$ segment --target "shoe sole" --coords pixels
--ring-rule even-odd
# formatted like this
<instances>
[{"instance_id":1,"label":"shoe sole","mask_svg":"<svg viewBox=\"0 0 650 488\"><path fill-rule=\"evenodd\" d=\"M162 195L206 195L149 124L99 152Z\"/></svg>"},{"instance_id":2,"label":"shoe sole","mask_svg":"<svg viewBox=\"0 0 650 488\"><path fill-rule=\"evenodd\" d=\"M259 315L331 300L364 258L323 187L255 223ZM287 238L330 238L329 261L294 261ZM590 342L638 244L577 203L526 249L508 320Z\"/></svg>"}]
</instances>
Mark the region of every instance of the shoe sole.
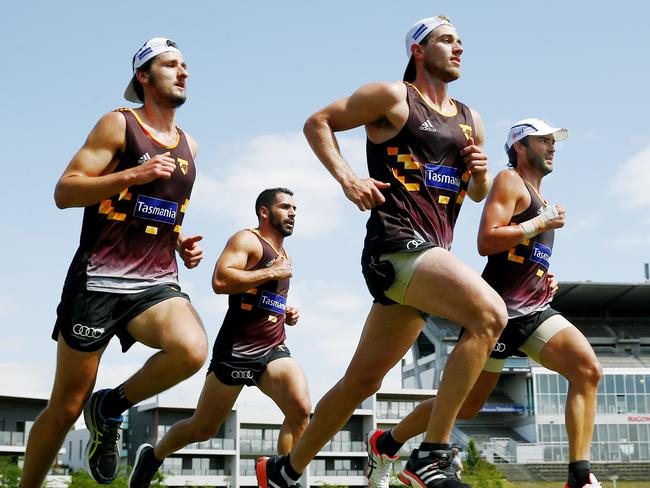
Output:
<instances>
[{"instance_id":1,"label":"shoe sole","mask_svg":"<svg viewBox=\"0 0 650 488\"><path fill-rule=\"evenodd\" d=\"M423 484L415 475L405 470L403 472L398 474L399 481L405 485L410 486L418 486L422 488L427 488L425 484Z\"/></svg>"},{"instance_id":2,"label":"shoe sole","mask_svg":"<svg viewBox=\"0 0 650 488\"><path fill-rule=\"evenodd\" d=\"M267 471L266 469L269 458L267 457L259 457L256 463L256 475L258 483L261 488L268 488L268 484Z\"/></svg>"},{"instance_id":3,"label":"shoe sole","mask_svg":"<svg viewBox=\"0 0 650 488\"><path fill-rule=\"evenodd\" d=\"M146 448L149 447L153 448L154 447L149 444L146 443L141 445L138 449L136 453L135 460L136 460L128 479L128 485L126 485L130 488L134 488L132 486L132 479L140 460L140 456L142 451Z\"/></svg>"}]
</instances>

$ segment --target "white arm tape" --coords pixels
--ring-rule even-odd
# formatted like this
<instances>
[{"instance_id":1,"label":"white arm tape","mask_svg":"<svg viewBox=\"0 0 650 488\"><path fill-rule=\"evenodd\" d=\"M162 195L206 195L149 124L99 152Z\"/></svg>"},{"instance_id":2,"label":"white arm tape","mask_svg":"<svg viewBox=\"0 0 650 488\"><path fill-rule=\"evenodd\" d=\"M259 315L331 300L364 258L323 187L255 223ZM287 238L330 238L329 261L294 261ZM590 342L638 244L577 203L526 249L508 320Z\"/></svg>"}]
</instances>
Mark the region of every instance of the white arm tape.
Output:
<instances>
[{"instance_id":1,"label":"white arm tape","mask_svg":"<svg viewBox=\"0 0 650 488\"><path fill-rule=\"evenodd\" d=\"M533 218L520 224L523 230L525 239L528 240L542 232L545 228L545 225L548 221L558 217L559 215L555 205L549 205L536 217Z\"/></svg>"}]
</instances>

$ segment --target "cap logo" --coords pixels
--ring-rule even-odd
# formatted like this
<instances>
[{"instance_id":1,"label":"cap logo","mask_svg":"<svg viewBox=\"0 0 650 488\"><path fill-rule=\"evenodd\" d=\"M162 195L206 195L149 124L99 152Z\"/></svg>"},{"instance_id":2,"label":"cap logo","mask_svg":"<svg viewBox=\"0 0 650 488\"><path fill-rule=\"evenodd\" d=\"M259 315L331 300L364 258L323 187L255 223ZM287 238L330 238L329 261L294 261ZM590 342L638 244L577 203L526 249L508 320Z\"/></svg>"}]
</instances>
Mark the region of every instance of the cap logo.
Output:
<instances>
[{"instance_id":1,"label":"cap logo","mask_svg":"<svg viewBox=\"0 0 650 488\"><path fill-rule=\"evenodd\" d=\"M427 25L425 24L421 24L412 36L413 40L417 40L419 37L419 36L423 34L423 32L427 29Z\"/></svg>"},{"instance_id":2,"label":"cap logo","mask_svg":"<svg viewBox=\"0 0 650 488\"><path fill-rule=\"evenodd\" d=\"M144 51L139 54L138 55L138 60L140 60L144 57L152 52L152 48L151 47L147 47Z\"/></svg>"}]
</instances>

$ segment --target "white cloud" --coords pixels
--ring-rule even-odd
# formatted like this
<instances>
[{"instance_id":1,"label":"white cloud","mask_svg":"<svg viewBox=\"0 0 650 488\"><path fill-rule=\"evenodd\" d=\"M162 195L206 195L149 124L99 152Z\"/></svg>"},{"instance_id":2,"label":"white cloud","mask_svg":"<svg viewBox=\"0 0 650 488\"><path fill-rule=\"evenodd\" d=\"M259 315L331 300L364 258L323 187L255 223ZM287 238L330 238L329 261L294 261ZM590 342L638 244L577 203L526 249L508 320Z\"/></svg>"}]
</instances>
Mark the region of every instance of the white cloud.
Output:
<instances>
[{"instance_id":1,"label":"white cloud","mask_svg":"<svg viewBox=\"0 0 650 488\"><path fill-rule=\"evenodd\" d=\"M647 147L621 165L610 186L610 192L615 195L620 196L624 208L643 208L650 207L650 193L648 190L648 181L650 181L650 144Z\"/></svg>"},{"instance_id":2,"label":"white cloud","mask_svg":"<svg viewBox=\"0 0 650 488\"><path fill-rule=\"evenodd\" d=\"M238 227L243 223L255 221L253 206L258 193L265 188L283 186L293 190L298 208L296 238L317 238L325 233L341 228L344 224L343 213L344 205L353 205L346 201L339 186L313 154L302 134L291 133L278 135L267 135L256 137L240 146L221 147L218 161L208 166L219 168L211 173L200 172L196 182L191 205L193 209L206 212L219 221ZM342 152L357 172L366 172L362 167L365 156L364 139L357 136L342 135L338 137Z\"/></svg>"},{"instance_id":3,"label":"white cloud","mask_svg":"<svg viewBox=\"0 0 650 488\"><path fill-rule=\"evenodd\" d=\"M641 234L630 234L610 239L604 242L604 247L615 248L624 248L626 249L640 247L646 247L650 245L650 236L646 233Z\"/></svg>"}]
</instances>

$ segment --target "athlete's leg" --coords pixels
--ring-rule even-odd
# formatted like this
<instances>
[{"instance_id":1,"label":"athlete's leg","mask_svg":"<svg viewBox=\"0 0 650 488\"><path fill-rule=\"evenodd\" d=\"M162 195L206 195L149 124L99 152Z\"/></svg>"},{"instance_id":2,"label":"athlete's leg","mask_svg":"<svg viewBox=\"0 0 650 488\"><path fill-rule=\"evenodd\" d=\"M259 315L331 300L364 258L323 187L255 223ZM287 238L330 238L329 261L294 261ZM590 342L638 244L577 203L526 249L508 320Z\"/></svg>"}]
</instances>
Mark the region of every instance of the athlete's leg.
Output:
<instances>
[{"instance_id":1,"label":"athlete's leg","mask_svg":"<svg viewBox=\"0 0 650 488\"><path fill-rule=\"evenodd\" d=\"M309 425L291 453L290 464L300 474L319 451L345 424L360 403L379 389L385 375L404 355L417 338L424 324L420 312L410 307L399 305L385 306L374 303L365 324L359 343L352 359L343 377L319 402Z\"/></svg>"},{"instance_id":2,"label":"athlete's leg","mask_svg":"<svg viewBox=\"0 0 650 488\"><path fill-rule=\"evenodd\" d=\"M307 381L303 371L295 360L289 356L271 361L261 376L258 386L261 391L274 400L285 416L278 439L278 454L285 454L289 453L303 433L309 422L309 415L311 411L311 403Z\"/></svg>"},{"instance_id":3,"label":"athlete's leg","mask_svg":"<svg viewBox=\"0 0 650 488\"><path fill-rule=\"evenodd\" d=\"M100 359L104 349L90 353L77 351L68 346L59 333L57 349L57 363L54 383L50 399L46 407L37 418L31 428L26 449L20 484L22 488L40 488L44 481L68 432L81 413L94 385Z\"/></svg>"},{"instance_id":4,"label":"athlete's leg","mask_svg":"<svg viewBox=\"0 0 650 488\"><path fill-rule=\"evenodd\" d=\"M448 358L428 426L425 441L433 443L449 443L452 428L459 411L478 378L494 345L507 322L507 312L502 299L477 273L447 251L441 248L434 248L425 252L418 264L405 295L405 303L430 314L443 317L465 327L465 332Z\"/></svg>"},{"instance_id":5,"label":"athlete's leg","mask_svg":"<svg viewBox=\"0 0 650 488\"><path fill-rule=\"evenodd\" d=\"M398 423L391 431L392 437L401 444L405 443L410 439L421 433L426 431L433 407L436 401L436 398L430 398L417 405L414 410ZM457 418L466 419L472 418L476 416L494 388L501 374L488 371L482 371L460 410Z\"/></svg>"},{"instance_id":6,"label":"athlete's leg","mask_svg":"<svg viewBox=\"0 0 650 488\"><path fill-rule=\"evenodd\" d=\"M591 443L595 417L598 385L602 375L602 370L599 362L590 344L581 332L574 325L563 329L552 337L541 350L540 361L542 365L564 376L569 382L566 404L565 418L569 447L569 458L570 462L578 460L589 460ZM561 315L555 315L544 323L560 320L567 321Z\"/></svg>"},{"instance_id":7,"label":"athlete's leg","mask_svg":"<svg viewBox=\"0 0 650 488\"><path fill-rule=\"evenodd\" d=\"M156 304L149 308L129 322L127 330L137 341L160 351L155 354L130 378L124 383L124 394L131 402L136 403L168 389L197 372L204 363L208 353L207 338L201 320L190 302L180 297L173 297Z\"/></svg>"},{"instance_id":8,"label":"athlete's leg","mask_svg":"<svg viewBox=\"0 0 650 488\"><path fill-rule=\"evenodd\" d=\"M155 457L161 461L174 452L194 442L201 442L210 439L218 430L232 408L244 385L231 386L220 382L211 371L206 377L196 410L191 418L176 422L154 448Z\"/></svg>"}]
</instances>

